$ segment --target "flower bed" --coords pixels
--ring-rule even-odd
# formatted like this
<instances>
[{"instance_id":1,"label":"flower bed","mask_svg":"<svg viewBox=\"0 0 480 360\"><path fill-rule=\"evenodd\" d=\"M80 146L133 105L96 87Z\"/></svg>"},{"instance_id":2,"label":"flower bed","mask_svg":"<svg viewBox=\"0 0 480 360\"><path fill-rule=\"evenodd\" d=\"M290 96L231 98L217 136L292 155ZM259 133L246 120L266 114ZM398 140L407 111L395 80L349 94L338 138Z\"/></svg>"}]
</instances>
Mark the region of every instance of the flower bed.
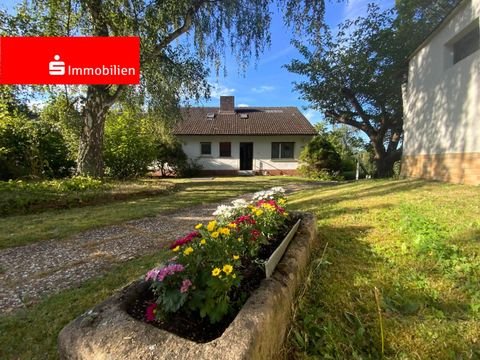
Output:
<instances>
[{"instance_id":1,"label":"flower bed","mask_svg":"<svg viewBox=\"0 0 480 360\"><path fill-rule=\"evenodd\" d=\"M275 188L255 194L252 201L234 200L231 206L220 206L213 214L217 217L207 224L198 224L191 233L171 243L172 258L165 264L148 272L145 279L150 285L127 311L137 319L142 320L186 338L200 342L210 341L221 335L249 296L259 285L265 274L261 265L272 253L294 223L294 218L287 213L283 188Z\"/></svg>"},{"instance_id":2,"label":"flower bed","mask_svg":"<svg viewBox=\"0 0 480 360\"><path fill-rule=\"evenodd\" d=\"M172 244L172 260L147 274L148 281L142 280L136 281L70 323L59 333L59 353L61 359L205 359L257 359L276 358L284 340L290 319L295 294L302 283L311 250L316 241L316 219L311 213L297 213L292 216L285 215L285 203L280 205L280 199L256 199L251 203L237 202L230 208L221 207L217 212L216 222L199 226L195 231L206 236L190 235ZM280 235L278 228L287 227L288 218L299 217L302 221L295 236L273 275L267 279L255 260L259 255L275 248L274 234ZM215 311L202 314L199 309L189 305L190 298L196 298L195 291L204 294L211 289L200 288L204 284L231 300L227 303L228 308L221 320L217 320ZM251 226L261 223L261 213L257 210L275 212L282 215L282 223L269 234ZM176 312L165 311L163 305L171 290L186 297ZM235 233L248 233L246 229L262 232L254 241L245 237L250 242L236 240L238 244L247 242L244 248L234 246L230 241ZM192 341L175 335L172 331L178 331L178 323L187 332L194 331L207 334L209 338L202 341ZM218 250L218 256L200 256L209 242L212 249ZM197 259L201 259L196 272L190 269L191 263L182 259L191 260L196 253ZM212 243L226 242L229 246L217 247ZM161 328L152 325L162 321L168 325ZM198 282L197 277L213 279L204 283ZM237 228L225 226L238 220ZM246 299L247 295L257 286L259 281L261 285ZM144 300L150 296L147 313ZM248 276L252 268L258 276ZM247 301L235 317L236 312L245 300ZM224 299L212 299L220 304ZM225 232L224 228L230 229L230 235ZM240 294L245 294L245 298L240 300ZM277 207L269 200L275 200ZM201 322L195 324L195 318Z\"/></svg>"}]
</instances>

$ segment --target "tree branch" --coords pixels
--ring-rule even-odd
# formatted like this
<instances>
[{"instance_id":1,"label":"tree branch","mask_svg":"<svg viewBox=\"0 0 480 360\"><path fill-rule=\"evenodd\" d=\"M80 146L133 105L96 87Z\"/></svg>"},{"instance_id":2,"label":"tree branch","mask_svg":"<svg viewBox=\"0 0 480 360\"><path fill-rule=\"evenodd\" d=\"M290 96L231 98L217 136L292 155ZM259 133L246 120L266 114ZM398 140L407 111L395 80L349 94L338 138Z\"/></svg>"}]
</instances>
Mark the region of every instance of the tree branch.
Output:
<instances>
[{"instance_id":1,"label":"tree branch","mask_svg":"<svg viewBox=\"0 0 480 360\"><path fill-rule=\"evenodd\" d=\"M106 100L106 105L109 107L113 105L124 89L125 87L125 85L118 85L117 88L113 94L109 95L107 99Z\"/></svg>"},{"instance_id":2,"label":"tree branch","mask_svg":"<svg viewBox=\"0 0 480 360\"><path fill-rule=\"evenodd\" d=\"M348 112L340 113L333 110L328 110L325 112L325 116L334 118L336 121L353 127L363 131L371 138L376 132L371 126L369 127L362 122L357 121L353 119L353 116L358 114L352 113L346 113Z\"/></svg>"},{"instance_id":3,"label":"tree branch","mask_svg":"<svg viewBox=\"0 0 480 360\"><path fill-rule=\"evenodd\" d=\"M374 129L371 124L370 121L370 116L366 114L361 105L354 94L349 88L345 87L341 89L342 93L352 105L355 110L361 118L364 125L372 131L374 131Z\"/></svg>"},{"instance_id":4,"label":"tree branch","mask_svg":"<svg viewBox=\"0 0 480 360\"><path fill-rule=\"evenodd\" d=\"M192 6L189 9L185 15L183 24L167 35L156 45L153 51L146 59L147 61L155 57L160 55L165 47L185 33L189 31L193 23L193 19L196 13L204 3L208 2L204 0L198 0L193 2Z\"/></svg>"}]
</instances>

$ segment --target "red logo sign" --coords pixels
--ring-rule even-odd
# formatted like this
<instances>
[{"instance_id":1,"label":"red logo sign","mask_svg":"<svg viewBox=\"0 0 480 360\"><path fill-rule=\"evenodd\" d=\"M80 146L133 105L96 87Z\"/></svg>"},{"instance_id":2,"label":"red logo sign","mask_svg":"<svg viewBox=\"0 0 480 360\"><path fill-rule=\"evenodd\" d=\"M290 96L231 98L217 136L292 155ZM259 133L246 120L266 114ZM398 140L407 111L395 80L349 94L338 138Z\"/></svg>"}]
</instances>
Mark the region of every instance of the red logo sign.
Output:
<instances>
[{"instance_id":1,"label":"red logo sign","mask_svg":"<svg viewBox=\"0 0 480 360\"><path fill-rule=\"evenodd\" d=\"M140 76L140 41L138 37L0 37L0 84L23 84L27 85L46 84L138 84Z\"/></svg>"}]
</instances>

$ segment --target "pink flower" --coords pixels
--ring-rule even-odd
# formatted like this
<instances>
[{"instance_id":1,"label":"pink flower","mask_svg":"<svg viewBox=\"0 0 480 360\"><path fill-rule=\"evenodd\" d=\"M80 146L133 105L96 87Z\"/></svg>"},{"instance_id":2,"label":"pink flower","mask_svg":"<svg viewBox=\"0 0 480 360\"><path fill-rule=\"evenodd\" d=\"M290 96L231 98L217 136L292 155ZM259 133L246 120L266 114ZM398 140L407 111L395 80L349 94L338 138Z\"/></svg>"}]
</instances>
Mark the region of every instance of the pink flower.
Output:
<instances>
[{"instance_id":1,"label":"pink flower","mask_svg":"<svg viewBox=\"0 0 480 360\"><path fill-rule=\"evenodd\" d=\"M167 276L172 275L178 272L182 272L184 270L184 266L180 264L176 264L174 263L166 266L159 270L157 276L156 280L161 281L163 281Z\"/></svg>"},{"instance_id":2,"label":"pink flower","mask_svg":"<svg viewBox=\"0 0 480 360\"><path fill-rule=\"evenodd\" d=\"M147 308L145 314L145 321L147 322L151 322L156 320L156 314L157 310L156 310L158 305L155 303L151 303Z\"/></svg>"},{"instance_id":3,"label":"pink flower","mask_svg":"<svg viewBox=\"0 0 480 360\"><path fill-rule=\"evenodd\" d=\"M145 278L145 281L154 280L156 279L160 271L160 269L159 268L155 268L149 271L148 272Z\"/></svg>"},{"instance_id":4,"label":"pink flower","mask_svg":"<svg viewBox=\"0 0 480 360\"><path fill-rule=\"evenodd\" d=\"M176 240L170 245L170 249L173 249L178 246L181 246L192 241L194 238L199 237L201 236L199 232L195 231L190 233L184 237Z\"/></svg>"},{"instance_id":5,"label":"pink flower","mask_svg":"<svg viewBox=\"0 0 480 360\"><path fill-rule=\"evenodd\" d=\"M180 290L181 293L183 293L187 292L189 288L192 284L192 282L188 279L184 279L186 280L183 280Z\"/></svg>"}]
</instances>

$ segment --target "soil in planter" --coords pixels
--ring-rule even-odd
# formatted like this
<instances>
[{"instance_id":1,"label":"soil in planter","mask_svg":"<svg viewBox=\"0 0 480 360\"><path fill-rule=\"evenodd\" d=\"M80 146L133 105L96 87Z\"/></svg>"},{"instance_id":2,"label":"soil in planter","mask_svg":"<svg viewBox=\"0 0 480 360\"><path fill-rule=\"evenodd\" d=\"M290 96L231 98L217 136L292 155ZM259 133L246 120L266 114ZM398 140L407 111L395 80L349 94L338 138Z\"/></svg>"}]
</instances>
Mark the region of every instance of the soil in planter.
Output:
<instances>
[{"instance_id":1,"label":"soil in planter","mask_svg":"<svg viewBox=\"0 0 480 360\"><path fill-rule=\"evenodd\" d=\"M244 268L242 272L243 278L239 288L234 289L230 295L230 299L239 305L235 312L225 317L220 322L213 324L206 318L201 318L199 314L195 313L188 313L180 311L170 316L168 320L159 320L148 323L154 326L163 329L183 338L200 343L205 343L220 337L236 316L241 308L252 292L259 287L261 282L265 277L264 269L257 264L253 263L243 264ZM155 301L153 293L148 289L140 296L127 308L127 312L136 319L141 321L145 321L145 314L147 306ZM264 246L260 249L259 256L260 260L267 260L279 245L289 231L299 218L289 218L277 239Z\"/></svg>"}]
</instances>

